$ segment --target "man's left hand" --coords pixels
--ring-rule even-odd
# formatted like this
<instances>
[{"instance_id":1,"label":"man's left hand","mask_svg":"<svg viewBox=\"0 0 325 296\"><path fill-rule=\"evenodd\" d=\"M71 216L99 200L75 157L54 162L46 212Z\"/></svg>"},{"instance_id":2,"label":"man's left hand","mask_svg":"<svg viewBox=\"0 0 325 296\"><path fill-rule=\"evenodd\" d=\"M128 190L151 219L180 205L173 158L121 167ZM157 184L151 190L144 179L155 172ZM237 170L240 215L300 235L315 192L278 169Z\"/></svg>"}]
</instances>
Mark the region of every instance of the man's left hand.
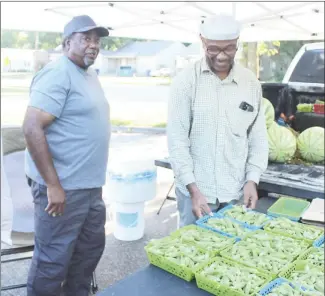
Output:
<instances>
[{"instance_id":1,"label":"man's left hand","mask_svg":"<svg viewBox=\"0 0 325 296\"><path fill-rule=\"evenodd\" d=\"M258 198L257 189L255 182L251 181L247 181L247 183L245 184L243 189L244 193L244 203L246 207L251 209L255 209Z\"/></svg>"}]
</instances>

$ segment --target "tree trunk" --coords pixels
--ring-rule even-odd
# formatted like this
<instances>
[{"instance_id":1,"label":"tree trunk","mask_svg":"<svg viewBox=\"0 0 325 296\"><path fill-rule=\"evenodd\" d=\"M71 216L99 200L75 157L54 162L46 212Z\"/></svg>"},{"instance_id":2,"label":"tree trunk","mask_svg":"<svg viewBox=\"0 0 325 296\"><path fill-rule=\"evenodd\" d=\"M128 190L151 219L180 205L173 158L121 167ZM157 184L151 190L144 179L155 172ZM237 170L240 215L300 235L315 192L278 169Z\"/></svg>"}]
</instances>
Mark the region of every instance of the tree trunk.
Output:
<instances>
[{"instance_id":1,"label":"tree trunk","mask_svg":"<svg viewBox=\"0 0 325 296\"><path fill-rule=\"evenodd\" d=\"M256 74L259 79L259 58L257 52L257 43L255 42L249 42L248 44L247 63L247 67Z\"/></svg>"}]
</instances>

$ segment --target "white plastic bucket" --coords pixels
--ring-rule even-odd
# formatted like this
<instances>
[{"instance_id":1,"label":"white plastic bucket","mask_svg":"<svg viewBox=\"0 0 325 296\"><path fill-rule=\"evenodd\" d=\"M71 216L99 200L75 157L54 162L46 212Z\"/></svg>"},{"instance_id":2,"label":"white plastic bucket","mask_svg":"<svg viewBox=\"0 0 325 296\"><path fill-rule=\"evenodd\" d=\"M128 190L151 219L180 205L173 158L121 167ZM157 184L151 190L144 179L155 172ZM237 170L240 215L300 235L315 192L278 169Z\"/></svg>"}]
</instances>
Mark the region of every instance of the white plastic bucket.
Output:
<instances>
[{"instance_id":1,"label":"white plastic bucket","mask_svg":"<svg viewBox=\"0 0 325 296\"><path fill-rule=\"evenodd\" d=\"M144 234L144 228L145 224L144 219L144 202L134 203L124 203L114 202L112 206L113 217L114 225L114 237L119 240L124 241L133 241L138 240L142 238Z\"/></svg>"}]
</instances>

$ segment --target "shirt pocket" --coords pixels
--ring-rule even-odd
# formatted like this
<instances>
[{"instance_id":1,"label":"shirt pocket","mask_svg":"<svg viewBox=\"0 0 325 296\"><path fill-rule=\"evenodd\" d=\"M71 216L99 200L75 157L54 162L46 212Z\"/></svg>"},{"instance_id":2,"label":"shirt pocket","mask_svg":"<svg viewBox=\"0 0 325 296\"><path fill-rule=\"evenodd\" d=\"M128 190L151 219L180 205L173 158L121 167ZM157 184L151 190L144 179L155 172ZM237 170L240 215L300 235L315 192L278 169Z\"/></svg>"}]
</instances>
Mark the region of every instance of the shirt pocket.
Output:
<instances>
[{"instance_id":1,"label":"shirt pocket","mask_svg":"<svg viewBox=\"0 0 325 296\"><path fill-rule=\"evenodd\" d=\"M254 107L253 105L254 109L252 112L245 110L240 109L239 106L235 105L230 105L226 110L227 123L230 130L233 135L242 138L247 138L248 132L256 117L256 116L255 105Z\"/></svg>"}]
</instances>

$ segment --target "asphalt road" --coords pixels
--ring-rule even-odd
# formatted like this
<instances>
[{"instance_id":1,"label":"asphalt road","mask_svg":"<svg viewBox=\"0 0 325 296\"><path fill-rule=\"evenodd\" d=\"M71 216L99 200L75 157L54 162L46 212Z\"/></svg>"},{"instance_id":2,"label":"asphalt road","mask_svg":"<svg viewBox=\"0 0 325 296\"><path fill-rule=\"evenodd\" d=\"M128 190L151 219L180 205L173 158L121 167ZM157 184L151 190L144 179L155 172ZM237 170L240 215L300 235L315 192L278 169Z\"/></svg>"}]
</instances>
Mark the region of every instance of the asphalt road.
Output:
<instances>
[{"instance_id":1,"label":"asphalt road","mask_svg":"<svg viewBox=\"0 0 325 296\"><path fill-rule=\"evenodd\" d=\"M149 240L153 238L158 238L166 236L177 228L177 211L175 202L167 201L159 216L157 212L169 188L173 181L173 176L172 171L158 168L157 193L154 199L146 203L145 210L145 235L141 240L130 242L125 242L115 239L113 234L114 226L110 217L111 209L107 197L104 193L104 198L106 202L108 218L106 226L106 247L104 253L96 271L97 279L100 290L104 289L115 282L134 272L148 264L148 261L144 249L144 247ZM161 135L127 134L113 133L110 152L110 159L113 160L138 158L147 159L161 158L167 155L166 137ZM1 264L1 285L19 284L25 283L28 271L30 260ZM12 291L2 292L0 296L26 296L25 288Z\"/></svg>"}]
</instances>

